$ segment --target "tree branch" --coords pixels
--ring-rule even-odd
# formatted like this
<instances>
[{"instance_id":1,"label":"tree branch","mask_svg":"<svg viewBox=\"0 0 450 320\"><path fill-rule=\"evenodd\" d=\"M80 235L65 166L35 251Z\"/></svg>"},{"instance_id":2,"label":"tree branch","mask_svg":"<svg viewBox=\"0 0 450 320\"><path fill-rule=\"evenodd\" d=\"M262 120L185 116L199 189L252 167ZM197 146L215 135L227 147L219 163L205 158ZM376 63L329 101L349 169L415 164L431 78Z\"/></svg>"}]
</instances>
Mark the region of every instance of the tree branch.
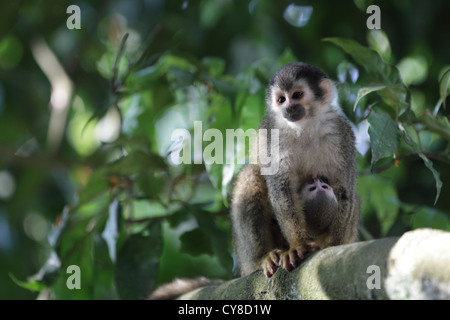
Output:
<instances>
[{"instance_id":1,"label":"tree branch","mask_svg":"<svg viewBox=\"0 0 450 320\"><path fill-rule=\"evenodd\" d=\"M270 279L265 278L261 271L255 272L248 276L198 289L181 296L180 299L364 299L450 299L450 232L430 229L419 229L414 231L408 232L399 238L387 238L350 244L328 248L313 253L297 268L289 273L283 269L279 269Z\"/></svg>"}]
</instances>

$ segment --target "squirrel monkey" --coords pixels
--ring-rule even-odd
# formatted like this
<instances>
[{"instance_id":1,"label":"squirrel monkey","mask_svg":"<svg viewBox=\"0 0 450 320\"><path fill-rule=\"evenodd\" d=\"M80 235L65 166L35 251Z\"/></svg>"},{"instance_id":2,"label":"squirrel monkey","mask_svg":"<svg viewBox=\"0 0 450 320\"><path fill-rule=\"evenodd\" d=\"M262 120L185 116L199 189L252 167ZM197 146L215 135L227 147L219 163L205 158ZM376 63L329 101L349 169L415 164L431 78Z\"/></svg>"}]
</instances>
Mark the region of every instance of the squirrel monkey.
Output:
<instances>
[{"instance_id":1,"label":"squirrel monkey","mask_svg":"<svg viewBox=\"0 0 450 320\"><path fill-rule=\"evenodd\" d=\"M259 129L279 130L279 141L272 141L269 133L265 139L258 138L257 149L266 148L271 160L277 162L278 170L275 174L262 174L261 170L265 165L260 159L254 164L247 164L240 172L235 182L232 195L231 214L234 248L240 267L242 277L256 270L262 270L267 277L271 277L279 266L289 271L297 266L307 252L355 241L358 235L359 205L355 190L356 177L355 138L351 127L346 117L332 106L337 94L334 84L322 70L312 65L298 62L285 65L271 78L266 91L266 114ZM278 154L270 154L269 144L278 143Z\"/></svg>"}]
</instances>

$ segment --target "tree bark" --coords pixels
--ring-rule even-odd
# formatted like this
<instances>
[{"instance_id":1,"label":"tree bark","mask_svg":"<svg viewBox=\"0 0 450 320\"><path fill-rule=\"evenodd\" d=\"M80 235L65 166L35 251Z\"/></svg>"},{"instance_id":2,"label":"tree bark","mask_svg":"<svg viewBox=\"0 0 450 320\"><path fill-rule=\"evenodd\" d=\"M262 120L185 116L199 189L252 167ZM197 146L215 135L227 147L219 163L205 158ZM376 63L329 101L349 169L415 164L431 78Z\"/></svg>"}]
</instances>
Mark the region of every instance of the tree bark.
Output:
<instances>
[{"instance_id":1,"label":"tree bark","mask_svg":"<svg viewBox=\"0 0 450 320\"><path fill-rule=\"evenodd\" d=\"M328 248L312 253L291 273L281 268L268 280L261 271L255 272L248 276L198 289L183 295L178 299L275 299L279 300L292 299L450 299L450 232L430 229L419 229L405 233L401 238L389 238L355 243Z\"/></svg>"}]
</instances>

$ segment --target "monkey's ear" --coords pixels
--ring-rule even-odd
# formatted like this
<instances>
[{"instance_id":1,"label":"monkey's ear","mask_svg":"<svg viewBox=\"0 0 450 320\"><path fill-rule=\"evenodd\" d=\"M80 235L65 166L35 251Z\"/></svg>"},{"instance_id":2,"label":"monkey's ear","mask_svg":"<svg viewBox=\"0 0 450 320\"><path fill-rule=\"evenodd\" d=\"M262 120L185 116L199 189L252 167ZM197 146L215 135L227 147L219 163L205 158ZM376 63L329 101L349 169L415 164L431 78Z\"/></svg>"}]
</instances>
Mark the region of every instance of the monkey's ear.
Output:
<instances>
[{"instance_id":1,"label":"monkey's ear","mask_svg":"<svg viewBox=\"0 0 450 320\"><path fill-rule=\"evenodd\" d=\"M332 103L335 99L337 96L337 90L333 82L329 79L323 79L320 83L319 85L322 90L323 94L323 95L322 99L324 103L328 105Z\"/></svg>"}]
</instances>

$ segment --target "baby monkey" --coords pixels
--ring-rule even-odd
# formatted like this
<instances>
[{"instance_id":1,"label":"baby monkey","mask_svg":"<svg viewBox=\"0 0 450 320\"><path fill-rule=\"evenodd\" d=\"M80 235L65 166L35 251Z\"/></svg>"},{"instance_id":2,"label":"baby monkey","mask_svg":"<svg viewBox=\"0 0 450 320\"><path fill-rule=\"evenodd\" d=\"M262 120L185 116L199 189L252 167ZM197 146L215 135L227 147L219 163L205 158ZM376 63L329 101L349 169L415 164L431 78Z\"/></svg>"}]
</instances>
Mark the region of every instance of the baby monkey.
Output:
<instances>
[{"instance_id":1,"label":"baby monkey","mask_svg":"<svg viewBox=\"0 0 450 320\"><path fill-rule=\"evenodd\" d=\"M296 267L308 252L328 247L352 242L356 240L359 220L359 206L355 191L356 175L355 138L351 127L346 117L335 108L336 89L333 83L320 68L301 62L284 65L271 79L266 90L266 114L259 129L266 129L268 134L263 138L259 137L256 147L260 156L263 147L268 158L276 164L278 172L264 175L261 169L267 166L273 167L273 163L268 164L259 157L256 164L246 164L236 179L232 195L231 213L234 249L238 260L242 277L256 270L262 270L267 277L271 277L279 266L289 271ZM278 128L279 139L275 142L270 132ZM277 144L279 153L271 154L271 144Z\"/></svg>"}]
</instances>

